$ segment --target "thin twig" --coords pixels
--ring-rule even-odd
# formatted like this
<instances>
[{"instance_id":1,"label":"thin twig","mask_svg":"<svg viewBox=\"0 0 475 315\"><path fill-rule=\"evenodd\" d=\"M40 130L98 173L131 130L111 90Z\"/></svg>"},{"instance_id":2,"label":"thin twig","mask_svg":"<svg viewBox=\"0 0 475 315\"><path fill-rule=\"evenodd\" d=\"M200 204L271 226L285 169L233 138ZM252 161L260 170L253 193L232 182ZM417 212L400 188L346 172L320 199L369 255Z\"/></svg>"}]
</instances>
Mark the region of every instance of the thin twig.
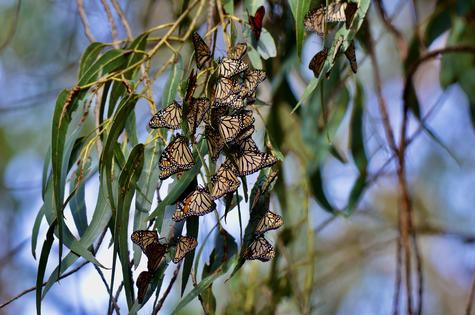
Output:
<instances>
[{"instance_id":1,"label":"thin twig","mask_svg":"<svg viewBox=\"0 0 475 315\"><path fill-rule=\"evenodd\" d=\"M133 39L133 35L131 29L124 12L117 1L118 0L111 0L111 2L115 9L124 28L126 32L128 39L131 40Z\"/></svg>"},{"instance_id":2,"label":"thin twig","mask_svg":"<svg viewBox=\"0 0 475 315\"><path fill-rule=\"evenodd\" d=\"M399 236L401 240L401 247L397 246L397 256L401 255L400 251L402 246L404 250L405 264L406 295L407 301L407 315L413 315L412 300L411 263L411 253L409 240L409 236L411 209L411 204L404 171L405 167L404 153L401 154L400 149L397 147L387 110L387 105L382 94L382 82L374 49L372 36L369 34L369 52L372 64L374 80L375 82L375 92L377 97L379 109L382 117L383 125L387 140L392 150L398 157L398 181L401 192L401 207L399 210ZM396 280L396 285L399 285Z\"/></svg>"},{"instance_id":3,"label":"thin twig","mask_svg":"<svg viewBox=\"0 0 475 315\"><path fill-rule=\"evenodd\" d=\"M471 311L473 303L473 301L475 297L475 275L474 275L470 292L468 301L467 303L465 315L471 315Z\"/></svg>"},{"instance_id":4,"label":"thin twig","mask_svg":"<svg viewBox=\"0 0 475 315\"><path fill-rule=\"evenodd\" d=\"M373 3L375 3L375 7L383 23L388 30L395 38L399 49L399 53L401 57L401 59L405 59L407 55L408 47L403 35L392 23L391 19L388 18L384 9L382 2L382 0L377 0ZM400 12L400 10L396 11Z\"/></svg>"},{"instance_id":5,"label":"thin twig","mask_svg":"<svg viewBox=\"0 0 475 315\"><path fill-rule=\"evenodd\" d=\"M85 14L84 4L84 0L76 0L79 14L81 18L82 23L84 28L84 32L86 36L90 42L94 42L96 41L90 29L86 13Z\"/></svg>"},{"instance_id":6,"label":"thin twig","mask_svg":"<svg viewBox=\"0 0 475 315\"><path fill-rule=\"evenodd\" d=\"M1 309L24 295L30 292L32 292L36 290L36 286L33 286L23 291L14 297L0 305L0 309ZM59 280L63 279L73 274L78 271L84 266L90 262L88 261L84 261L84 262L74 269L69 272L65 273L59 277L58 281ZM42 288L43 287L48 283L47 281L42 284Z\"/></svg>"},{"instance_id":7,"label":"thin twig","mask_svg":"<svg viewBox=\"0 0 475 315\"><path fill-rule=\"evenodd\" d=\"M181 266L181 264L179 264L174 272L169 284L165 291L163 295L158 302L158 303L154 309L153 310L152 315L157 315L160 310L165 300L169 294L178 276L179 271Z\"/></svg>"},{"instance_id":8,"label":"thin twig","mask_svg":"<svg viewBox=\"0 0 475 315\"><path fill-rule=\"evenodd\" d=\"M117 26L115 22L114 18L109 5L107 2L107 0L101 0L101 2L103 6L106 13L109 24L111 28L111 32L112 40L114 43L118 41L118 37ZM116 48L118 47L117 43L116 45L115 43Z\"/></svg>"}]
</instances>

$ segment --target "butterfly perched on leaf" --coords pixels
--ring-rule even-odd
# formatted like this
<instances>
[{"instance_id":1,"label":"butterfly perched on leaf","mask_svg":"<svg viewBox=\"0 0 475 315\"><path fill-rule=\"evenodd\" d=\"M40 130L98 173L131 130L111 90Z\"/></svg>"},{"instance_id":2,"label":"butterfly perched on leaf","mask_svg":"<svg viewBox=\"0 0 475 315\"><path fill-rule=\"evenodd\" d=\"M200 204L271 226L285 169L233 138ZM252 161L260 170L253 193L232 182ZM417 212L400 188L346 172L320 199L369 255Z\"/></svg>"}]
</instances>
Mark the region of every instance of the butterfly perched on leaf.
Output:
<instances>
[{"instance_id":1,"label":"butterfly perched on leaf","mask_svg":"<svg viewBox=\"0 0 475 315\"><path fill-rule=\"evenodd\" d=\"M180 221L189 216L201 216L211 212L216 208L216 204L213 199L209 193L204 187L199 187L191 193L182 201L177 202L175 212L171 218L175 221Z\"/></svg>"},{"instance_id":2,"label":"butterfly perched on leaf","mask_svg":"<svg viewBox=\"0 0 475 315\"><path fill-rule=\"evenodd\" d=\"M241 89L241 84L235 79L226 78L222 77L217 82L214 89L214 106L218 107L223 106L237 106L242 100L238 94Z\"/></svg>"},{"instance_id":3,"label":"butterfly perched on leaf","mask_svg":"<svg viewBox=\"0 0 475 315\"><path fill-rule=\"evenodd\" d=\"M210 103L209 99L205 97L199 98L191 98L191 102L189 104L189 111L187 116L189 132L193 138L195 134L198 127L203 120L203 119L210 108Z\"/></svg>"},{"instance_id":4,"label":"butterfly perched on leaf","mask_svg":"<svg viewBox=\"0 0 475 315\"><path fill-rule=\"evenodd\" d=\"M258 223L257 228L256 226L255 234L262 234L270 230L273 230L278 228L283 225L284 222L281 216L274 213L268 210Z\"/></svg>"},{"instance_id":5,"label":"butterfly perched on leaf","mask_svg":"<svg viewBox=\"0 0 475 315\"><path fill-rule=\"evenodd\" d=\"M256 90L259 84L265 80L266 79L266 75L264 71L260 70L251 70L247 72L246 72L244 77L243 84L243 88L241 94L242 97L255 97Z\"/></svg>"},{"instance_id":6,"label":"butterfly perched on leaf","mask_svg":"<svg viewBox=\"0 0 475 315\"><path fill-rule=\"evenodd\" d=\"M220 77L229 78L246 70L247 70L248 66L245 62L240 59L233 59L225 57L221 58L218 62L218 76Z\"/></svg>"},{"instance_id":7,"label":"butterfly perched on leaf","mask_svg":"<svg viewBox=\"0 0 475 315\"><path fill-rule=\"evenodd\" d=\"M341 22L346 21L345 9L347 8L347 3L338 1L328 5L327 7L314 8L307 13L304 18L304 26L307 31L312 31L317 33L318 35L323 36L325 33L326 22Z\"/></svg>"},{"instance_id":8,"label":"butterfly perched on leaf","mask_svg":"<svg viewBox=\"0 0 475 315\"><path fill-rule=\"evenodd\" d=\"M240 185L240 181L237 177L236 170L235 166L227 159L219 168L216 173L211 179L212 183L211 196L213 199L217 199L221 197L226 194L236 191Z\"/></svg>"},{"instance_id":9,"label":"butterfly perched on leaf","mask_svg":"<svg viewBox=\"0 0 475 315\"><path fill-rule=\"evenodd\" d=\"M192 70L189 75L187 83L187 87L184 100L187 104L190 104L192 102L192 98L195 90L196 88L197 75L196 75L194 70Z\"/></svg>"},{"instance_id":10,"label":"butterfly perched on leaf","mask_svg":"<svg viewBox=\"0 0 475 315\"><path fill-rule=\"evenodd\" d=\"M155 272L158 268L168 248L167 244L160 244L158 237L158 232L154 231L143 230L133 231L131 238L132 242L139 246L147 257L148 259L147 265L150 272Z\"/></svg>"},{"instance_id":11,"label":"butterfly perched on leaf","mask_svg":"<svg viewBox=\"0 0 475 315\"><path fill-rule=\"evenodd\" d=\"M218 130L213 128L209 125L208 124L205 128L205 136L207 141L209 154L212 160L216 161L218 158L220 153L223 149L225 145L225 141L221 137Z\"/></svg>"},{"instance_id":12,"label":"butterfly perched on leaf","mask_svg":"<svg viewBox=\"0 0 475 315\"><path fill-rule=\"evenodd\" d=\"M138 289L138 301L140 304L143 303L145 296L146 293L150 283L151 283L153 277L153 273L149 271L144 271L139 274L139 275L136 281L136 285Z\"/></svg>"},{"instance_id":13,"label":"butterfly perched on leaf","mask_svg":"<svg viewBox=\"0 0 475 315\"><path fill-rule=\"evenodd\" d=\"M239 60L243 58L247 51L247 44L244 42L236 44L236 46L231 48L228 54L228 58Z\"/></svg>"},{"instance_id":14,"label":"butterfly perched on leaf","mask_svg":"<svg viewBox=\"0 0 475 315\"><path fill-rule=\"evenodd\" d=\"M246 250L244 254L244 258L248 260L259 260L265 262L271 260L275 255L275 251L271 244L262 236L259 236L252 242Z\"/></svg>"},{"instance_id":15,"label":"butterfly perched on leaf","mask_svg":"<svg viewBox=\"0 0 475 315\"><path fill-rule=\"evenodd\" d=\"M350 62L350 66L353 72L353 73L357 73L358 66L357 65L356 55L354 41L351 41L346 51L345 50L345 55L349 62Z\"/></svg>"},{"instance_id":16,"label":"butterfly perched on leaf","mask_svg":"<svg viewBox=\"0 0 475 315\"><path fill-rule=\"evenodd\" d=\"M250 15L248 17L248 21L251 28L252 33L256 41L259 41L263 25L263 20L265 13L265 8L264 6L260 6L256 11L254 16Z\"/></svg>"},{"instance_id":17,"label":"butterfly perched on leaf","mask_svg":"<svg viewBox=\"0 0 475 315\"><path fill-rule=\"evenodd\" d=\"M328 50L324 47L321 51L317 52L311 60L309 64L309 68L313 71L315 77L318 78L319 75L323 67L325 61L328 54Z\"/></svg>"},{"instance_id":18,"label":"butterfly perched on leaf","mask_svg":"<svg viewBox=\"0 0 475 315\"><path fill-rule=\"evenodd\" d=\"M162 109L152 116L151 120L149 122L149 127L153 129L162 128L176 129L180 128L180 124L182 119L182 108L176 101L172 101L174 102Z\"/></svg>"},{"instance_id":19,"label":"butterfly perched on leaf","mask_svg":"<svg viewBox=\"0 0 475 315\"><path fill-rule=\"evenodd\" d=\"M160 179L164 179L178 172L184 171L192 168L195 163L190 149L188 145L188 141L182 135L177 135L168 145L164 150L161 155L159 161L159 167L163 172L160 173Z\"/></svg>"},{"instance_id":20,"label":"butterfly perched on leaf","mask_svg":"<svg viewBox=\"0 0 475 315\"><path fill-rule=\"evenodd\" d=\"M179 236L177 242L175 254L172 260L174 263L178 263L190 252L195 249L198 243L196 239L192 237L186 236Z\"/></svg>"},{"instance_id":21,"label":"butterfly perched on leaf","mask_svg":"<svg viewBox=\"0 0 475 315\"><path fill-rule=\"evenodd\" d=\"M234 115L222 116L219 121L218 126L219 133L222 139L227 142L234 140L239 133L244 129L248 127L253 124L255 120L252 114L252 111L242 111L244 112Z\"/></svg>"},{"instance_id":22,"label":"butterfly perched on leaf","mask_svg":"<svg viewBox=\"0 0 475 315\"><path fill-rule=\"evenodd\" d=\"M237 168L237 172L238 176L246 176L253 173L257 172L263 168L271 166L277 162L276 158L270 154L257 151L244 151L239 153L236 159Z\"/></svg>"},{"instance_id":23,"label":"butterfly perched on leaf","mask_svg":"<svg viewBox=\"0 0 475 315\"><path fill-rule=\"evenodd\" d=\"M211 61L212 57L211 52L208 46L197 32L193 32L192 35L192 41L194 46L195 54L195 59L198 69L202 69L207 63Z\"/></svg>"}]
</instances>

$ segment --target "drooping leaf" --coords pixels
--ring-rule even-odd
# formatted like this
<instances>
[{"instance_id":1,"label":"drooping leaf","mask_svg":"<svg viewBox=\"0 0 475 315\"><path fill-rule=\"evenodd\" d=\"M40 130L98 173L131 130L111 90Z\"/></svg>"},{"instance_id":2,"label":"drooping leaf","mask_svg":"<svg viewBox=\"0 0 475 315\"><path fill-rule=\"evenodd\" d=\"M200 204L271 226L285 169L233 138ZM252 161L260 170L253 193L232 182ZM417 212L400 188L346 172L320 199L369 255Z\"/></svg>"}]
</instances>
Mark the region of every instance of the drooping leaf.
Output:
<instances>
[{"instance_id":1,"label":"drooping leaf","mask_svg":"<svg viewBox=\"0 0 475 315\"><path fill-rule=\"evenodd\" d=\"M296 39L297 43L297 54L299 58L301 57L302 47L303 47L304 31L304 18L309 10L310 6L310 0L288 0L290 6L295 23Z\"/></svg>"}]
</instances>

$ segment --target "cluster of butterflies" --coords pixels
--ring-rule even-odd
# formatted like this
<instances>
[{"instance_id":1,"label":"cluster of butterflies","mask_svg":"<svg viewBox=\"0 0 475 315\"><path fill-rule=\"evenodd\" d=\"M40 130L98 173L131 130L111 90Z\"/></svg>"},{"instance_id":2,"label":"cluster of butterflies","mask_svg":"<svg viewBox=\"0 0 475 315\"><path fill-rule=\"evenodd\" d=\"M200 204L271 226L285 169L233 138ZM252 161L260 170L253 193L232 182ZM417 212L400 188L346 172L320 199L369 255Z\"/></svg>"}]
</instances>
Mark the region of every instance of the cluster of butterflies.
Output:
<instances>
[{"instance_id":1,"label":"cluster of butterflies","mask_svg":"<svg viewBox=\"0 0 475 315\"><path fill-rule=\"evenodd\" d=\"M258 223L255 231L255 235L254 239L247 249L244 254L245 259L252 260L259 260L265 262L271 260L275 255L275 251L273 247L264 237L264 233L270 230L276 229L283 225L283 220L281 216L274 213L268 210Z\"/></svg>"},{"instance_id":2,"label":"cluster of butterflies","mask_svg":"<svg viewBox=\"0 0 475 315\"><path fill-rule=\"evenodd\" d=\"M325 35L327 22L345 22L346 29L349 29L352 23L353 19L358 7L358 4L353 2L345 2L337 1L325 7L316 8L309 11L304 18L304 26L307 31L314 32L321 36ZM323 48L322 50L316 53L309 63L309 67L314 73L315 77L318 77L323 67L325 61L328 55L328 48ZM355 73L357 72L357 64L354 44L352 40L344 54L350 63L351 70ZM332 59L332 63L333 63L340 49L339 49L343 42L342 38L338 38Z\"/></svg>"},{"instance_id":3,"label":"cluster of butterflies","mask_svg":"<svg viewBox=\"0 0 475 315\"><path fill-rule=\"evenodd\" d=\"M146 292L155 272L158 270L164 256L169 249L169 243L162 244L159 240L157 231L141 230L133 232L131 236L132 241L141 248L143 252L148 258L147 266L147 270L140 273L137 279L136 283L138 290L138 299L139 303L142 303ZM176 249L172 261L175 263L179 263L185 256L188 253L195 249L197 245L197 241L195 238L187 236L179 236L176 242Z\"/></svg>"}]
</instances>

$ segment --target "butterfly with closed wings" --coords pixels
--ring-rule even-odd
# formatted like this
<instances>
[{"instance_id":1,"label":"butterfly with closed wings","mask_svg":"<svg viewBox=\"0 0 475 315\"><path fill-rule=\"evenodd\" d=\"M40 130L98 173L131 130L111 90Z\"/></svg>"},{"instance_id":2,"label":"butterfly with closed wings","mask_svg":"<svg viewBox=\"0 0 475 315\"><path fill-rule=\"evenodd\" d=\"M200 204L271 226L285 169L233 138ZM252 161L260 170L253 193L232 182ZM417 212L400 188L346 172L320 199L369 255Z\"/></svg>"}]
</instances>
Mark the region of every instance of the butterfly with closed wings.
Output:
<instances>
[{"instance_id":1,"label":"butterfly with closed wings","mask_svg":"<svg viewBox=\"0 0 475 315\"><path fill-rule=\"evenodd\" d=\"M275 251L271 244L262 236L259 236L252 242L246 250L244 254L244 258L248 260L259 260L265 262L275 257Z\"/></svg>"},{"instance_id":2,"label":"butterfly with closed wings","mask_svg":"<svg viewBox=\"0 0 475 315\"><path fill-rule=\"evenodd\" d=\"M186 236L179 236L177 242L175 254L172 260L175 264L179 263L187 254L195 249L198 243L196 239L192 237Z\"/></svg>"}]
</instances>

